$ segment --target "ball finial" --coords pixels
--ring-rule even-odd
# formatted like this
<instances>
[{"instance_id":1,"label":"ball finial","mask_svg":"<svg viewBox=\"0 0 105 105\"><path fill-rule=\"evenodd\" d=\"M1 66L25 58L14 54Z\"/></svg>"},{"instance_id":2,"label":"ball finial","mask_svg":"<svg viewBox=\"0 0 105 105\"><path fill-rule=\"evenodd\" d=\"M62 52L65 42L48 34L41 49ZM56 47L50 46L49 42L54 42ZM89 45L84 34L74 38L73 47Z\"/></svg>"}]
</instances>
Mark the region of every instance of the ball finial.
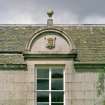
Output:
<instances>
[{"instance_id":1,"label":"ball finial","mask_svg":"<svg viewBox=\"0 0 105 105\"><path fill-rule=\"evenodd\" d=\"M53 15L54 13L54 11L52 9L48 9L47 14L50 19Z\"/></svg>"}]
</instances>

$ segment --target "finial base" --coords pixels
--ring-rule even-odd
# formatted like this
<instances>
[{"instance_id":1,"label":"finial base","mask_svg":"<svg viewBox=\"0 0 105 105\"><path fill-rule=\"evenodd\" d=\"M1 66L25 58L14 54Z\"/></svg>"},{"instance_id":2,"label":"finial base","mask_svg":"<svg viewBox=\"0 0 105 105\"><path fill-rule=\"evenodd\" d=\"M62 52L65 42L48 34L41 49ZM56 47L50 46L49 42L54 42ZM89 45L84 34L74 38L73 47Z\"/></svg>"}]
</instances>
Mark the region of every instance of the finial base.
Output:
<instances>
[{"instance_id":1,"label":"finial base","mask_svg":"<svg viewBox=\"0 0 105 105\"><path fill-rule=\"evenodd\" d=\"M48 19L47 22L47 26L52 26L53 24L53 19Z\"/></svg>"}]
</instances>

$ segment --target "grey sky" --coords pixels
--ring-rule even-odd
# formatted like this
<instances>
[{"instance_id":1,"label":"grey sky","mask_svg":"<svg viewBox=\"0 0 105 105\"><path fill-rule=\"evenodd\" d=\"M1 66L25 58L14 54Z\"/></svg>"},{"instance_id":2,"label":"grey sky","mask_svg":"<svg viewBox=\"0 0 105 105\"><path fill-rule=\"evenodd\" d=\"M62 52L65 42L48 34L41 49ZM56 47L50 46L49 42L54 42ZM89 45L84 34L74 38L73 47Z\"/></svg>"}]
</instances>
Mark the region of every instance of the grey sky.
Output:
<instances>
[{"instance_id":1,"label":"grey sky","mask_svg":"<svg viewBox=\"0 0 105 105\"><path fill-rule=\"evenodd\" d=\"M47 17L46 13L49 7L53 9L55 13L53 19L54 17L54 22L58 24L76 24L80 23L89 24L105 24L105 0L0 0L0 24L41 24L46 23Z\"/></svg>"}]
</instances>

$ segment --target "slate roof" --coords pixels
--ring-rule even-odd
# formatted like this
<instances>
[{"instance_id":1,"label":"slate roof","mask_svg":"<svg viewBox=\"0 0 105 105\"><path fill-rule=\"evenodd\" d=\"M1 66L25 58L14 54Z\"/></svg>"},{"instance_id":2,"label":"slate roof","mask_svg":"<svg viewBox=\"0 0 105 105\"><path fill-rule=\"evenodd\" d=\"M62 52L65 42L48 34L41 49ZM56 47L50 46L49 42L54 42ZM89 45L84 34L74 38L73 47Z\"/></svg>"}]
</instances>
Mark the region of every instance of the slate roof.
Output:
<instances>
[{"instance_id":1,"label":"slate roof","mask_svg":"<svg viewBox=\"0 0 105 105\"><path fill-rule=\"evenodd\" d=\"M55 27L64 31L71 37L74 42L75 45L77 49L78 55L78 60L81 62L105 62L105 25L55 25ZM26 44L33 35L33 33L41 28L48 27L44 25L0 25L0 63L24 63L24 58L21 52L24 52ZM6 53L8 52L13 52L10 54ZM16 53L17 52L19 53Z\"/></svg>"}]
</instances>

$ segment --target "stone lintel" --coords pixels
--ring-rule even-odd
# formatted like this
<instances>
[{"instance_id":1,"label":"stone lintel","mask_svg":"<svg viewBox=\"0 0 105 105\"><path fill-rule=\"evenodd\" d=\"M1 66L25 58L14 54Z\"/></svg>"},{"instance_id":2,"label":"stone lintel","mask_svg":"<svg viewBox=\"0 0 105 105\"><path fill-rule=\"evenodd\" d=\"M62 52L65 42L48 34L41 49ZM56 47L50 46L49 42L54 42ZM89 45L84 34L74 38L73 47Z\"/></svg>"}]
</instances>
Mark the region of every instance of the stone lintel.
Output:
<instances>
[{"instance_id":1,"label":"stone lintel","mask_svg":"<svg viewBox=\"0 0 105 105\"><path fill-rule=\"evenodd\" d=\"M24 59L70 59L71 58L76 59L77 55L78 54L22 54L24 55Z\"/></svg>"}]
</instances>

